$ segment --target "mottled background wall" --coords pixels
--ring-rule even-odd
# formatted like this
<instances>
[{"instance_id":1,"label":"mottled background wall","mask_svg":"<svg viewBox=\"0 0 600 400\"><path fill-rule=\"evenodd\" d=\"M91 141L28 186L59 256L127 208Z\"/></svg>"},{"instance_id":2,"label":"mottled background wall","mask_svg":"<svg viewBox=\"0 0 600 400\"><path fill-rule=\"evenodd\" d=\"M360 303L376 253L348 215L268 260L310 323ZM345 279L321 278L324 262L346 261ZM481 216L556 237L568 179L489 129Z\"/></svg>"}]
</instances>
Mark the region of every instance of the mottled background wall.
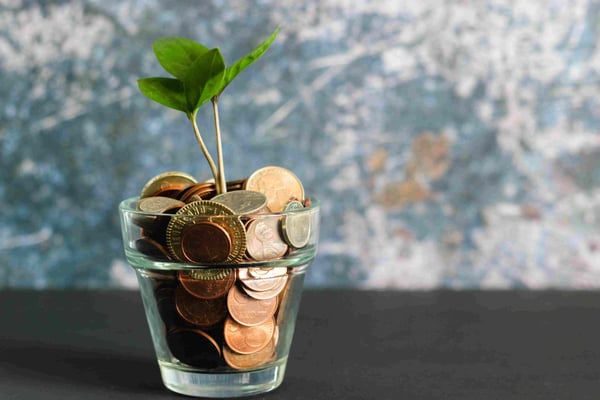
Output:
<instances>
[{"instance_id":1,"label":"mottled background wall","mask_svg":"<svg viewBox=\"0 0 600 400\"><path fill-rule=\"evenodd\" d=\"M600 3L591 0L481 1L208 1L131 1L109 0L67 1L0 0L0 287L134 286L133 274L124 261L117 216L118 200L135 195L151 176L175 168L208 179L209 173L185 116L150 102L136 91L136 78L163 74L151 51L152 41L163 36L184 36L221 48L227 62L234 62L280 25L281 33L265 57L242 73L224 94L220 103L228 178L242 178L261 166L272 164L288 167L301 177L308 193L323 199L321 248L308 278L309 285L412 288L529 287L600 287L600 31ZM201 126L211 129L209 109L199 117Z\"/></svg>"}]
</instances>

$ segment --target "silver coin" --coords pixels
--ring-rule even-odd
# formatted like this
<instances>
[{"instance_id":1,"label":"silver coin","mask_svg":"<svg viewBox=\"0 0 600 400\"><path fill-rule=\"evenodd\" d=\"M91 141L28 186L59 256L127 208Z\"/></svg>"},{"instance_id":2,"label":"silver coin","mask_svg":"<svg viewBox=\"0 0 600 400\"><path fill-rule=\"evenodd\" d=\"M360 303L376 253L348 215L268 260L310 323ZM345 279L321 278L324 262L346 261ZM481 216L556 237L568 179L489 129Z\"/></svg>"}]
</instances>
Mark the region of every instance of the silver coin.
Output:
<instances>
[{"instance_id":1,"label":"silver coin","mask_svg":"<svg viewBox=\"0 0 600 400\"><path fill-rule=\"evenodd\" d=\"M301 202L293 200L287 203L283 212L285 214L282 220L282 235L284 240L291 246L295 248L301 248L306 246L309 242L311 231L311 216L309 212L303 212L304 207Z\"/></svg>"},{"instance_id":2,"label":"silver coin","mask_svg":"<svg viewBox=\"0 0 600 400\"><path fill-rule=\"evenodd\" d=\"M229 207L237 214L241 215L248 214L253 214L258 212L265 208L267 204L267 197L262 193L249 190L234 190L236 191L231 191L220 194L212 198L211 200Z\"/></svg>"}]
</instances>

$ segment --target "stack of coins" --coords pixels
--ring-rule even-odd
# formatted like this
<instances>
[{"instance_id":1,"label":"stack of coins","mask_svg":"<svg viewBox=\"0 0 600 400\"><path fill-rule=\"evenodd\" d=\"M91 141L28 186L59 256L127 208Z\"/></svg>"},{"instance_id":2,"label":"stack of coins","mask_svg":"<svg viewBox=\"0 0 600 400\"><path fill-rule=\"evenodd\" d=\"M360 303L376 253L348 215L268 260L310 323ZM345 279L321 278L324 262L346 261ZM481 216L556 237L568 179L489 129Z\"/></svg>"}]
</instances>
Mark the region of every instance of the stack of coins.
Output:
<instances>
[{"instance_id":1,"label":"stack of coins","mask_svg":"<svg viewBox=\"0 0 600 400\"><path fill-rule=\"evenodd\" d=\"M239 370L258 367L275 359L279 335L279 327L283 318L280 312L285 308L286 290L288 283L287 267L274 267L272 268L220 268L185 270L176 272L154 272L148 277L154 281L154 293L158 310L165 327L166 341L172 354L179 362L198 368L211 369L226 366Z\"/></svg>"},{"instance_id":2,"label":"stack of coins","mask_svg":"<svg viewBox=\"0 0 600 400\"><path fill-rule=\"evenodd\" d=\"M142 234L135 244L138 251L155 259L193 264L235 264L245 261L268 261L285 257L289 252L307 246L311 232L311 219L308 213L286 213L304 209L306 205L302 183L293 173L285 168L271 166L259 169L246 179L227 182L228 191L217 195L214 182L197 183L190 175L180 172L167 172L153 178L143 187L137 209L145 214L136 215L133 222L142 228Z\"/></svg>"},{"instance_id":3,"label":"stack of coins","mask_svg":"<svg viewBox=\"0 0 600 400\"><path fill-rule=\"evenodd\" d=\"M311 218L309 213L298 212L310 206L310 200L305 198L301 181L290 171L280 167L265 167L251 174L248 178L227 182L227 192L218 195L214 182L198 182L191 176L181 172L166 172L151 179L143 188L136 208L141 212L132 216L133 222L140 227L140 237L135 244L138 251L153 259L188 265L177 270L149 272L147 278L153 280L156 305L164 325L165 340L173 357L180 363L203 369L228 368L239 370L256 368L276 359L280 328L285 320L283 313L290 285L287 267L270 267L268 261L285 258L292 252L308 245L311 232ZM256 262L262 267L249 267ZM203 265L193 269L189 265Z\"/></svg>"}]
</instances>

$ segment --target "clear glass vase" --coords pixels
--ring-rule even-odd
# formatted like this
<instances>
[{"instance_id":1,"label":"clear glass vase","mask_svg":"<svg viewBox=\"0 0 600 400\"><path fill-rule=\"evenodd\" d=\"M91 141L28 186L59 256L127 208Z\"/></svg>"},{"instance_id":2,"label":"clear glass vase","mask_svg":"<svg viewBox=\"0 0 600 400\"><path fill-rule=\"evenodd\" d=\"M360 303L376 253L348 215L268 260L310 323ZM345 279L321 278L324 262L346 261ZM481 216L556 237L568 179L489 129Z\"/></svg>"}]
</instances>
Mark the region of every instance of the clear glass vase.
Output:
<instances>
[{"instance_id":1,"label":"clear glass vase","mask_svg":"<svg viewBox=\"0 0 600 400\"><path fill-rule=\"evenodd\" d=\"M144 212L137 209L139 198L123 200L119 207L125 253L129 263L136 271L147 319L163 382L168 389L186 395L204 397L233 397L257 394L273 390L282 383L295 326L306 270L316 255L319 229L319 203L314 198L307 207L276 213L257 213L250 215L194 215Z\"/></svg>"}]
</instances>

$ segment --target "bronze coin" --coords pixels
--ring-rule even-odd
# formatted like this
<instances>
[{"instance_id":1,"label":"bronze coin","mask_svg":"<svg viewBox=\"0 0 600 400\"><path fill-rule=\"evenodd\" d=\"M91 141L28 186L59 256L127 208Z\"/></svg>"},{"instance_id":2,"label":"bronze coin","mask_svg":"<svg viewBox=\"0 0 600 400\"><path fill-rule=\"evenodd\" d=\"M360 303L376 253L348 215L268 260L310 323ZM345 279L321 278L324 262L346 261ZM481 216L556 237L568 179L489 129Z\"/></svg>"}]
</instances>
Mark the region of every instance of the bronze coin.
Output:
<instances>
[{"instance_id":1,"label":"bronze coin","mask_svg":"<svg viewBox=\"0 0 600 400\"><path fill-rule=\"evenodd\" d=\"M199 274L191 274L191 271L179 271L178 278L182 285L188 292L196 297L204 299L213 299L226 296L236 280L235 274L233 270L229 270L229 274L220 279L203 279L194 278Z\"/></svg>"},{"instance_id":2,"label":"bronze coin","mask_svg":"<svg viewBox=\"0 0 600 400\"><path fill-rule=\"evenodd\" d=\"M149 237L141 237L135 241L135 246L138 251L147 256L160 260L172 260L166 248L159 243L155 240Z\"/></svg>"},{"instance_id":3,"label":"bronze coin","mask_svg":"<svg viewBox=\"0 0 600 400\"><path fill-rule=\"evenodd\" d=\"M269 217L260 217L249 222L246 226L246 252L253 260L260 261L264 261L278 259L285 255L288 249L288 245L282 240L279 234L279 218Z\"/></svg>"},{"instance_id":4,"label":"bronze coin","mask_svg":"<svg viewBox=\"0 0 600 400\"><path fill-rule=\"evenodd\" d=\"M225 362L232 368L240 370L247 369L252 369L268 363L274 359L275 351L275 340L274 336L269 343L263 349L251 354L238 354L226 345L224 345L222 351Z\"/></svg>"},{"instance_id":5,"label":"bronze coin","mask_svg":"<svg viewBox=\"0 0 600 400\"><path fill-rule=\"evenodd\" d=\"M180 245L181 252L186 260L192 263L221 263L226 261L231 251L231 240L229 234L226 229L215 223L205 221L186 225L182 231Z\"/></svg>"},{"instance_id":6,"label":"bronze coin","mask_svg":"<svg viewBox=\"0 0 600 400\"><path fill-rule=\"evenodd\" d=\"M237 286L233 286L229 291L227 298L227 304L229 312L232 318L239 323L246 326L255 326L263 323L274 316L278 303L276 296L265 300L258 300L251 297L241 291Z\"/></svg>"},{"instance_id":7,"label":"bronze coin","mask_svg":"<svg viewBox=\"0 0 600 400\"><path fill-rule=\"evenodd\" d=\"M205 332L198 329L175 328L168 331L166 336L167 344L173 356L183 363L191 366L209 369L216 368L220 362L221 351L219 346L215 339Z\"/></svg>"},{"instance_id":8,"label":"bronze coin","mask_svg":"<svg viewBox=\"0 0 600 400\"><path fill-rule=\"evenodd\" d=\"M230 348L237 353L242 354L250 354L258 352L268 345L272 338L275 330L275 322L273 317L262 324L255 326L245 326L240 324L230 317L227 317L224 324L224 337L225 341Z\"/></svg>"},{"instance_id":9,"label":"bronze coin","mask_svg":"<svg viewBox=\"0 0 600 400\"><path fill-rule=\"evenodd\" d=\"M297 199L302 202L304 199L304 190L301 182L297 176L292 172L284 168L275 166L268 166L255 171L247 180L244 186L245 190L252 190L260 192L266 195L268 202L267 206L271 212L280 212L290 199Z\"/></svg>"},{"instance_id":10,"label":"bronze coin","mask_svg":"<svg viewBox=\"0 0 600 400\"><path fill-rule=\"evenodd\" d=\"M158 175L150 179L144 186L139 197L143 198L160 195L167 197L171 197L179 192L183 189L197 182L194 177L186 173L178 171L170 171Z\"/></svg>"},{"instance_id":11,"label":"bronze coin","mask_svg":"<svg viewBox=\"0 0 600 400\"><path fill-rule=\"evenodd\" d=\"M217 324L223 320L227 314L227 304L226 297L211 299L202 299L194 296L186 291L182 286L178 286L175 291L175 304L177 311L182 318L191 324L204 328L208 328Z\"/></svg>"}]
</instances>

